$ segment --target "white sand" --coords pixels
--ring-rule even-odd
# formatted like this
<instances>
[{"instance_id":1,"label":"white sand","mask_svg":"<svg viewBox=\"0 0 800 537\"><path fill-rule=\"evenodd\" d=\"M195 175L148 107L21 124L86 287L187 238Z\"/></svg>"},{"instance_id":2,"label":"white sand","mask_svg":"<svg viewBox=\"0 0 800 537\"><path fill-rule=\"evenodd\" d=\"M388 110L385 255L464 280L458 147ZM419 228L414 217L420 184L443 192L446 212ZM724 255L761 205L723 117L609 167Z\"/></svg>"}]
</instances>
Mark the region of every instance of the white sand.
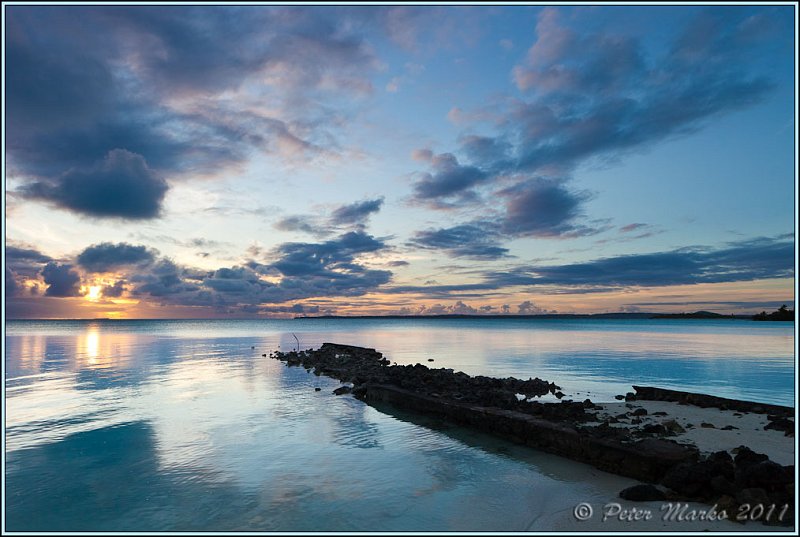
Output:
<instances>
[{"instance_id":1,"label":"white sand","mask_svg":"<svg viewBox=\"0 0 800 537\"><path fill-rule=\"evenodd\" d=\"M601 403L603 410L597 413L600 421L627 412L631 412L637 408L644 408L649 414L640 417L641 424L633 425L625 421L611 425L615 427L641 427L647 424L662 423L674 420L687 431L669 438L681 443L694 444L703 454L723 450L729 451L742 445L746 446L754 451L768 455L773 461L783 465L795 464L794 438L776 430L765 430L764 427L768 422L766 414L746 413L715 408L704 408L670 402L652 401L635 401L628 403ZM653 416L654 412L666 412L667 416ZM701 427L702 423L712 424L715 428ZM727 426L738 427L732 430L721 430Z\"/></svg>"}]
</instances>

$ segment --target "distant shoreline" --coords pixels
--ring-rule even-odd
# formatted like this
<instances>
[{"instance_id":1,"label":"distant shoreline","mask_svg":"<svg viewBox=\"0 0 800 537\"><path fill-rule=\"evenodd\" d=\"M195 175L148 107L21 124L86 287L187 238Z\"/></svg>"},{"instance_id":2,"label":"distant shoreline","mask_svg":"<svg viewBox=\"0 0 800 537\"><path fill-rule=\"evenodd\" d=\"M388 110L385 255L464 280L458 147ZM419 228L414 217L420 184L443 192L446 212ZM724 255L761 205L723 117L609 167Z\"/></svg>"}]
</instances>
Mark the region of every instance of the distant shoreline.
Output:
<instances>
[{"instance_id":1,"label":"distant shoreline","mask_svg":"<svg viewBox=\"0 0 800 537\"><path fill-rule=\"evenodd\" d=\"M652 313L605 313L583 314L442 314L420 315L333 315L277 317L180 318L6 318L5 321L74 321L119 322L186 321L254 321L287 320L379 319L388 320L421 319L472 319L493 320L516 319L539 319L543 320L556 319L640 319L644 320L657 319L733 320L753 320L753 314L733 314L727 315L708 312L682 313ZM773 322L793 322L791 321L779 321L768 319Z\"/></svg>"},{"instance_id":2,"label":"distant shoreline","mask_svg":"<svg viewBox=\"0 0 800 537\"><path fill-rule=\"evenodd\" d=\"M611 319L713 319L731 319L752 320L753 315L726 315L707 312L698 312L696 313L682 313L678 314L666 313L608 313L586 314L528 314L524 315L516 314L447 314L425 315L372 315L350 316L325 315L321 316L297 316L292 319L465 319L569 319L573 318L578 319L594 318Z\"/></svg>"}]
</instances>

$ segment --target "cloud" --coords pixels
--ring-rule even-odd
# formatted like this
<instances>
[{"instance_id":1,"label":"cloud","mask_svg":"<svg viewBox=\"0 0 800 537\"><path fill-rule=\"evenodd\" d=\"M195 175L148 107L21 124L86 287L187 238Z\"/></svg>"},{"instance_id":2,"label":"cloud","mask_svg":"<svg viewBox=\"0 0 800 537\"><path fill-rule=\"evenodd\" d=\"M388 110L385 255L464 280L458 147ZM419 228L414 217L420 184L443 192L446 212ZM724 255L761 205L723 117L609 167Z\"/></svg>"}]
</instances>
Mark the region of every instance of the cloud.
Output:
<instances>
[{"instance_id":1,"label":"cloud","mask_svg":"<svg viewBox=\"0 0 800 537\"><path fill-rule=\"evenodd\" d=\"M620 227L619 230L620 233L629 233L640 229L650 227L646 224L640 223L632 223Z\"/></svg>"},{"instance_id":2,"label":"cloud","mask_svg":"<svg viewBox=\"0 0 800 537\"><path fill-rule=\"evenodd\" d=\"M42 266L47 263L53 261L53 259L35 249L31 248L16 247L8 244L5 248L5 255L6 269L10 269L15 273L29 278L33 278L37 276L41 270Z\"/></svg>"},{"instance_id":3,"label":"cloud","mask_svg":"<svg viewBox=\"0 0 800 537\"><path fill-rule=\"evenodd\" d=\"M598 259L593 261L557 266L535 266L504 276L516 276L516 283L524 285L653 287L658 286L746 281L770 278L788 278L794 275L794 244L790 242L762 238L749 241L732 243L726 248L714 250L696 247L646 254L638 254ZM498 285L509 280L498 273L494 279Z\"/></svg>"},{"instance_id":4,"label":"cloud","mask_svg":"<svg viewBox=\"0 0 800 537\"><path fill-rule=\"evenodd\" d=\"M20 286L17 282L14 273L6 266L4 270L5 282L5 295L9 297L16 296L20 290Z\"/></svg>"},{"instance_id":5,"label":"cloud","mask_svg":"<svg viewBox=\"0 0 800 537\"><path fill-rule=\"evenodd\" d=\"M67 264L61 265L54 262L50 262L42 269L41 273L47 286L45 292L45 296L56 297L74 297L81 296L80 287L80 276L73 270L71 265Z\"/></svg>"},{"instance_id":6,"label":"cloud","mask_svg":"<svg viewBox=\"0 0 800 537\"><path fill-rule=\"evenodd\" d=\"M132 296L142 298L151 297L163 304L189 306L209 306L225 312L230 308L248 308L244 313L280 313L280 311L260 308L266 304L275 304L317 297L359 296L375 290L392 279L390 271L370 269L359 262L358 257L367 254L374 254L387 247L382 240L362 232L349 232L322 243L283 243L267 254L271 259L267 262L251 260L242 265L218 268L212 271L199 270L177 264L169 259L161 258L143 268L129 269L126 279ZM253 251L259 256L265 253Z\"/></svg>"},{"instance_id":7,"label":"cloud","mask_svg":"<svg viewBox=\"0 0 800 537\"><path fill-rule=\"evenodd\" d=\"M759 102L772 86L767 80L747 72L750 50L754 44L741 41L739 26L733 21L735 10L707 10L690 22L661 56L648 56L642 44L632 38L606 33L585 34L575 32L562 24L557 10L550 8L542 11L537 26L537 40L528 52L527 60L514 70L518 86L529 93L532 99L518 104L510 113L506 137L515 133L521 141L516 149L519 169L534 170L553 165L567 171L590 157L604 155L616 157L628 150L670 137L687 134L699 128L705 119Z\"/></svg>"},{"instance_id":8,"label":"cloud","mask_svg":"<svg viewBox=\"0 0 800 537\"><path fill-rule=\"evenodd\" d=\"M513 287L537 288L537 292L549 294L569 294L620 291L630 288L750 281L777 278L790 278L794 276L794 242L779 238L760 237L751 240L728 243L725 247L715 249L697 246L662 252L617 256L564 265L523 265L509 270L484 272L481 281L462 284L419 286L399 286L383 288L384 293L422 293L434 296L466 295L507 289Z\"/></svg>"},{"instance_id":9,"label":"cloud","mask_svg":"<svg viewBox=\"0 0 800 537\"><path fill-rule=\"evenodd\" d=\"M585 235L595 233L595 229L576 225L575 221L581 213L581 204L591 197L588 192L577 192L569 190L563 182L541 178L534 178L500 192L506 200L506 213L502 223L503 232L513 236L560 237Z\"/></svg>"},{"instance_id":10,"label":"cloud","mask_svg":"<svg viewBox=\"0 0 800 537\"><path fill-rule=\"evenodd\" d=\"M421 203L435 204L443 200L462 202L472 197L470 189L489 177L487 173L474 166L460 164L455 156L449 153L435 155L427 148L414 152L414 159L427 159L434 173L421 173L413 186L414 190L414 199Z\"/></svg>"},{"instance_id":11,"label":"cloud","mask_svg":"<svg viewBox=\"0 0 800 537\"><path fill-rule=\"evenodd\" d=\"M416 232L410 244L421 248L443 250L451 256L485 260L492 260L507 256L508 249L496 245L501 239L497 226L491 222L482 222L478 221L448 228L430 229Z\"/></svg>"},{"instance_id":12,"label":"cloud","mask_svg":"<svg viewBox=\"0 0 800 537\"><path fill-rule=\"evenodd\" d=\"M325 236L331 234L331 230L321 222L319 217L311 215L290 215L279 220L273 224L274 228L281 231L287 231L294 232L298 231L307 233L318 236Z\"/></svg>"},{"instance_id":13,"label":"cloud","mask_svg":"<svg viewBox=\"0 0 800 537\"><path fill-rule=\"evenodd\" d=\"M523 315L530 315L547 313L547 310L535 305L531 300L527 300L522 303L518 305L518 314Z\"/></svg>"},{"instance_id":14,"label":"cloud","mask_svg":"<svg viewBox=\"0 0 800 537\"><path fill-rule=\"evenodd\" d=\"M346 205L342 205L333 211L330 218L331 223L336 225L362 224L370 215L379 211L384 201L383 197L370 200L366 200Z\"/></svg>"},{"instance_id":15,"label":"cloud","mask_svg":"<svg viewBox=\"0 0 800 537\"><path fill-rule=\"evenodd\" d=\"M100 218L158 218L169 181L216 174L247 161L255 151L297 161L337 152L336 134L341 122L339 109L351 109L358 98L372 92L368 77L380 64L347 9L331 18L318 9L272 6L14 6L8 10L6 44L7 77L6 108L9 172L27 184L22 192L74 212ZM139 170L113 156L119 150L142 159ZM113 195L101 202L92 187ZM336 106L320 106L330 94L335 97ZM271 102L268 112L262 103Z\"/></svg>"},{"instance_id":16,"label":"cloud","mask_svg":"<svg viewBox=\"0 0 800 537\"><path fill-rule=\"evenodd\" d=\"M154 262L156 253L144 246L136 246L125 243L112 244L107 242L86 247L76 258L77 263L88 272L108 272L118 268L134 265L144 265Z\"/></svg>"},{"instance_id":17,"label":"cloud","mask_svg":"<svg viewBox=\"0 0 800 537\"><path fill-rule=\"evenodd\" d=\"M569 238L596 233L605 227L582 222L583 207L591 198L590 193L571 190L568 185L578 167L594 162L612 162L655 143L696 132L712 118L761 102L773 85L753 69L754 60L763 49L764 32L752 32L739 9L708 9L688 23L662 50L649 49L635 38L604 31L592 33L573 30L562 20L559 8L544 8L539 14L535 40L524 60L513 69L513 76L522 96L499 101L490 115L484 110L472 112L454 108L449 116L455 123L490 123L491 133L478 135L471 131L460 136L458 152L436 155L429 149L416 152L414 158L429 163L433 171L418 173L414 189L414 201L439 209L470 206L499 197L506 199L505 212L495 219L508 238L524 236ZM470 164L461 164L462 154Z\"/></svg>"},{"instance_id":18,"label":"cloud","mask_svg":"<svg viewBox=\"0 0 800 537\"><path fill-rule=\"evenodd\" d=\"M166 181L151 170L142 156L122 149L115 149L108 153L105 159L88 169L80 170L73 169L52 180L34 182L23 187L22 191L26 197L48 201L58 207L93 217L113 217L132 220L150 219L159 216L163 199L168 189Z\"/></svg>"},{"instance_id":19,"label":"cloud","mask_svg":"<svg viewBox=\"0 0 800 537\"><path fill-rule=\"evenodd\" d=\"M102 286L101 293L103 297L112 298L116 298L121 297L123 293L126 289L124 280L120 280L109 286Z\"/></svg>"},{"instance_id":20,"label":"cloud","mask_svg":"<svg viewBox=\"0 0 800 537\"><path fill-rule=\"evenodd\" d=\"M305 305L298 303L291 306L270 306L259 308L259 311L266 313L283 313L306 314L316 314L320 312L320 307L317 305Z\"/></svg>"},{"instance_id":21,"label":"cloud","mask_svg":"<svg viewBox=\"0 0 800 537\"><path fill-rule=\"evenodd\" d=\"M4 272L7 296L19 296L23 294L27 291L34 292L38 289L36 286L29 288L22 284L22 280L34 280L38 279L44 265L53 261L53 259L33 248L29 248L7 245L5 248L5 267Z\"/></svg>"},{"instance_id":22,"label":"cloud","mask_svg":"<svg viewBox=\"0 0 800 537\"><path fill-rule=\"evenodd\" d=\"M364 229L370 216L380 210L384 202L384 198L380 197L372 200L365 200L341 205L334 209L329 216L317 215L290 215L279 220L273 224L274 228L283 231L305 232L318 237L325 237L343 229L352 228L360 231Z\"/></svg>"}]
</instances>

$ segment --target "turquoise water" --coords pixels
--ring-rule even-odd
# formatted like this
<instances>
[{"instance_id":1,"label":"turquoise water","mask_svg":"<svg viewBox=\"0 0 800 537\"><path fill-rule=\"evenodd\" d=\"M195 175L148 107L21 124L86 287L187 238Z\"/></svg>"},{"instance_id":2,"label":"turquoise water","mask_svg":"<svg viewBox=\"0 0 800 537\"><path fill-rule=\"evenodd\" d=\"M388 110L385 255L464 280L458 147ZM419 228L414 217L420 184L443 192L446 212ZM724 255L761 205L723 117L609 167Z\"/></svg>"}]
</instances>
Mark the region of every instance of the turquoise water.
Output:
<instances>
[{"instance_id":1,"label":"turquoise water","mask_svg":"<svg viewBox=\"0 0 800 537\"><path fill-rule=\"evenodd\" d=\"M606 401L640 383L780 404L794 404L794 337L791 323L678 320L565 320L485 319L259 321L12 321L6 327L6 521L8 530L175 531L179 530L348 531L548 530L559 525L578 501L602 500L627 481L610 475L598 480L596 470L435 421L368 406L350 397L330 394L339 383L261 356L276 348L294 349L296 335L304 349L329 341L375 347L396 363L418 363L495 376L541 377L558 383L569 397Z\"/></svg>"}]
</instances>

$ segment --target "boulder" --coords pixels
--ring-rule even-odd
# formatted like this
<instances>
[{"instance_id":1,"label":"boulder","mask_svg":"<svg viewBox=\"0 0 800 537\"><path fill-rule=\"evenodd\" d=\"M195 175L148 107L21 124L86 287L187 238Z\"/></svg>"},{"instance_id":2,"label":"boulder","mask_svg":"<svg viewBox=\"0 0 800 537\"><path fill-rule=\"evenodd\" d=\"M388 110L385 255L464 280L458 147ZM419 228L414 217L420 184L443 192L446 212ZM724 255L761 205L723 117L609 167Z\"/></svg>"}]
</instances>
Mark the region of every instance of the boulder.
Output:
<instances>
[{"instance_id":1,"label":"boulder","mask_svg":"<svg viewBox=\"0 0 800 537\"><path fill-rule=\"evenodd\" d=\"M619 497L631 501L662 501L666 499L666 496L664 492L651 484L639 484L626 488L619 493Z\"/></svg>"}]
</instances>

